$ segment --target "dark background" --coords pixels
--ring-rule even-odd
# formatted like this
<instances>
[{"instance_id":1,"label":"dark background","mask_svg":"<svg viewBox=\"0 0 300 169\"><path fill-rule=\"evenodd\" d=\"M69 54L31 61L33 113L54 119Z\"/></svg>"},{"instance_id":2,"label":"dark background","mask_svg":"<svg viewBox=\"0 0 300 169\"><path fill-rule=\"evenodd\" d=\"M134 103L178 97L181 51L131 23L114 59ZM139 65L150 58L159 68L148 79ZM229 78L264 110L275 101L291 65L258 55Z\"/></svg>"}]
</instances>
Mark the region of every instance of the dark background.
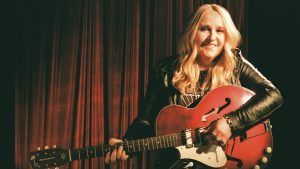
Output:
<instances>
[{"instance_id":1,"label":"dark background","mask_svg":"<svg viewBox=\"0 0 300 169\"><path fill-rule=\"evenodd\" d=\"M248 30L248 57L251 62L280 89L284 98L284 105L271 116L271 120L273 125L274 143L274 151L271 162L268 168L297 168L297 155L299 150L298 139L299 128L298 125L299 112L297 106L298 87L299 70L297 69L299 57L298 53L300 36L299 35L300 30L299 22L300 20L299 9L295 3L291 1L257 0L248 0L247 12L249 25ZM14 10L18 4L15 0L2 5L1 16L1 40L2 43L1 48L1 96L0 119L1 136L0 153L0 168L7 169L13 168L14 158L14 100L14 51L16 51L14 44L19 38L15 36L15 32L18 20L18 11Z\"/></svg>"},{"instance_id":2,"label":"dark background","mask_svg":"<svg viewBox=\"0 0 300 169\"><path fill-rule=\"evenodd\" d=\"M297 96L299 92L297 88L299 82L298 67L299 53L297 52L299 49L299 22L300 20L299 9L296 4L290 1L264 1L253 0L248 1L249 7L249 34L248 38L249 50L248 54L251 62L280 89L284 98L284 102L281 108L273 113L271 120L273 126L274 144L274 151L269 168L297 168L297 159L299 148L297 139L299 131L298 123L299 112L296 106L298 101Z\"/></svg>"}]
</instances>

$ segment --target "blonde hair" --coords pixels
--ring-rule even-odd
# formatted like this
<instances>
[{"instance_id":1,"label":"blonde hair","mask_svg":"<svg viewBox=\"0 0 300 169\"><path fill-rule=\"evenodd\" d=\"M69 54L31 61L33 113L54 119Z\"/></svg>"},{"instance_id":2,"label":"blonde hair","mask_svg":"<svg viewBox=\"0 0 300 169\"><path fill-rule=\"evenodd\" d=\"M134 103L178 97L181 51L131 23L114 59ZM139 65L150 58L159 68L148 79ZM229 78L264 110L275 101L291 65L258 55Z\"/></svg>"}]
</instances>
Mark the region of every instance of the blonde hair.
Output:
<instances>
[{"instance_id":1,"label":"blonde hair","mask_svg":"<svg viewBox=\"0 0 300 169\"><path fill-rule=\"evenodd\" d=\"M208 71L207 77L201 86L202 91L210 90L223 85L230 84L233 77L233 70L235 65L235 61L234 54L232 51L232 49L237 47L241 39L240 33L235 26L232 20L230 15L226 9L218 5L214 4L205 4L200 7L197 10L193 15L186 27L181 38L178 43L179 63L172 79L172 83L180 92L184 94L188 91L195 91L199 80L200 71L199 66L196 60L197 58L197 48L194 42L195 37L202 14L207 10L211 9L219 13L223 21L225 28L226 35L225 38L225 42L223 50L220 55L216 58L211 66Z\"/></svg>"}]
</instances>

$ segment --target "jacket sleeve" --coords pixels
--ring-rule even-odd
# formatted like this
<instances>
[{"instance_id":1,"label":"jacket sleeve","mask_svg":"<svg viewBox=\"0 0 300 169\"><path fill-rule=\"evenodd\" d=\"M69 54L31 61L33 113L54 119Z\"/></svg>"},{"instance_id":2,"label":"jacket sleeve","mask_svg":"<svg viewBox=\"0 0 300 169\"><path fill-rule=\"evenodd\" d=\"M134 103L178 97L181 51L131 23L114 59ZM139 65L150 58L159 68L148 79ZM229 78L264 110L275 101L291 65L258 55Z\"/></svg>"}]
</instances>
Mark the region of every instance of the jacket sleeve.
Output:
<instances>
[{"instance_id":1,"label":"jacket sleeve","mask_svg":"<svg viewBox=\"0 0 300 169\"><path fill-rule=\"evenodd\" d=\"M160 65L156 65L152 72L151 71L145 98L143 102L141 112L138 116L129 127L126 132L124 138L124 139L128 140L144 138L149 137L151 137L155 135L155 120L157 115L161 109L165 106L163 102L164 99L163 96L165 92L163 82L163 76L161 71Z\"/></svg>"},{"instance_id":2,"label":"jacket sleeve","mask_svg":"<svg viewBox=\"0 0 300 169\"><path fill-rule=\"evenodd\" d=\"M239 59L239 66L240 72L239 79L242 86L247 88L255 92L255 96L252 97L247 103L237 110L229 114L228 115L232 123L233 133L238 133L248 129L262 121L267 119L273 111L280 107L283 101L282 95L278 89L265 77L249 62L244 58L240 54Z\"/></svg>"}]
</instances>

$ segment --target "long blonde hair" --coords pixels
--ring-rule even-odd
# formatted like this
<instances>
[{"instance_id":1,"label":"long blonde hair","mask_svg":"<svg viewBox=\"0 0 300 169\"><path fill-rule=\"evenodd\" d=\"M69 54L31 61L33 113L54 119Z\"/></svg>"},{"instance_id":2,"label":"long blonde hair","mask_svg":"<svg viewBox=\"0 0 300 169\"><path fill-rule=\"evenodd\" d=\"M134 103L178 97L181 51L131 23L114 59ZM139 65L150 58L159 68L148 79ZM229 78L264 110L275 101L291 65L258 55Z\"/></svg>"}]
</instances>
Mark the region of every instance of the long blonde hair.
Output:
<instances>
[{"instance_id":1,"label":"long blonde hair","mask_svg":"<svg viewBox=\"0 0 300 169\"><path fill-rule=\"evenodd\" d=\"M194 42L195 37L202 14L208 9L212 9L220 14L224 24L226 33L225 42L223 50L220 55L216 58L211 66L208 71L207 77L201 86L201 90L204 91L212 89L223 85L230 84L233 77L233 71L235 64L235 59L233 54L232 49L237 47L241 39L240 33L235 26L232 20L230 15L226 9L218 5L214 4L205 4L200 7L197 10L193 15L186 27L180 40L178 44L179 63L172 79L172 83L180 92L184 94L188 91L195 91L200 79L199 80L200 71L199 66L196 60L197 56L197 48Z\"/></svg>"}]
</instances>

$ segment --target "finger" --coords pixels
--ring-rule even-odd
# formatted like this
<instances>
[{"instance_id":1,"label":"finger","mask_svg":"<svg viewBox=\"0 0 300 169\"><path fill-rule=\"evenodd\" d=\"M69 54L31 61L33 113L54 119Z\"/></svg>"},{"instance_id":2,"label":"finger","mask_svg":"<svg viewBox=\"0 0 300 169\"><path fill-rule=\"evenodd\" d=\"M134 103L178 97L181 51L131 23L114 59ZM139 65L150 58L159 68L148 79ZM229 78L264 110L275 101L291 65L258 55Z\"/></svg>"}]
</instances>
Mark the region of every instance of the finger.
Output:
<instances>
[{"instance_id":1,"label":"finger","mask_svg":"<svg viewBox=\"0 0 300 169\"><path fill-rule=\"evenodd\" d=\"M105 158L105 162L107 165L110 161L110 152L107 152Z\"/></svg>"},{"instance_id":2,"label":"finger","mask_svg":"<svg viewBox=\"0 0 300 169\"><path fill-rule=\"evenodd\" d=\"M217 136L211 133L206 136L208 140L213 141L213 142L217 140Z\"/></svg>"},{"instance_id":3,"label":"finger","mask_svg":"<svg viewBox=\"0 0 300 169\"><path fill-rule=\"evenodd\" d=\"M214 131L215 127L214 123L212 123L207 127L206 127L203 133L203 134L207 134L207 135L212 133Z\"/></svg>"},{"instance_id":4,"label":"finger","mask_svg":"<svg viewBox=\"0 0 300 169\"><path fill-rule=\"evenodd\" d=\"M124 150L122 153L121 159L122 161L127 159L129 156L127 155L126 154Z\"/></svg>"},{"instance_id":5,"label":"finger","mask_svg":"<svg viewBox=\"0 0 300 169\"><path fill-rule=\"evenodd\" d=\"M216 135L212 133L210 135L209 133L206 137L209 142L210 143L216 145L222 145L222 147L225 143L223 139L221 139L219 135Z\"/></svg>"},{"instance_id":6,"label":"finger","mask_svg":"<svg viewBox=\"0 0 300 169\"><path fill-rule=\"evenodd\" d=\"M119 161L122 155L123 150L123 146L120 146L118 149L117 156L117 158Z\"/></svg>"},{"instance_id":7,"label":"finger","mask_svg":"<svg viewBox=\"0 0 300 169\"><path fill-rule=\"evenodd\" d=\"M118 150L114 149L111 155L110 161L112 162L112 163L116 161L116 155L117 151Z\"/></svg>"},{"instance_id":8,"label":"finger","mask_svg":"<svg viewBox=\"0 0 300 169\"><path fill-rule=\"evenodd\" d=\"M225 140L224 142L221 138L221 140L218 140L216 141L217 145L222 146L226 145L225 144Z\"/></svg>"},{"instance_id":9,"label":"finger","mask_svg":"<svg viewBox=\"0 0 300 169\"><path fill-rule=\"evenodd\" d=\"M116 144L115 143L121 142L123 141L118 139L112 138L109 139L109 144L112 145Z\"/></svg>"}]
</instances>

